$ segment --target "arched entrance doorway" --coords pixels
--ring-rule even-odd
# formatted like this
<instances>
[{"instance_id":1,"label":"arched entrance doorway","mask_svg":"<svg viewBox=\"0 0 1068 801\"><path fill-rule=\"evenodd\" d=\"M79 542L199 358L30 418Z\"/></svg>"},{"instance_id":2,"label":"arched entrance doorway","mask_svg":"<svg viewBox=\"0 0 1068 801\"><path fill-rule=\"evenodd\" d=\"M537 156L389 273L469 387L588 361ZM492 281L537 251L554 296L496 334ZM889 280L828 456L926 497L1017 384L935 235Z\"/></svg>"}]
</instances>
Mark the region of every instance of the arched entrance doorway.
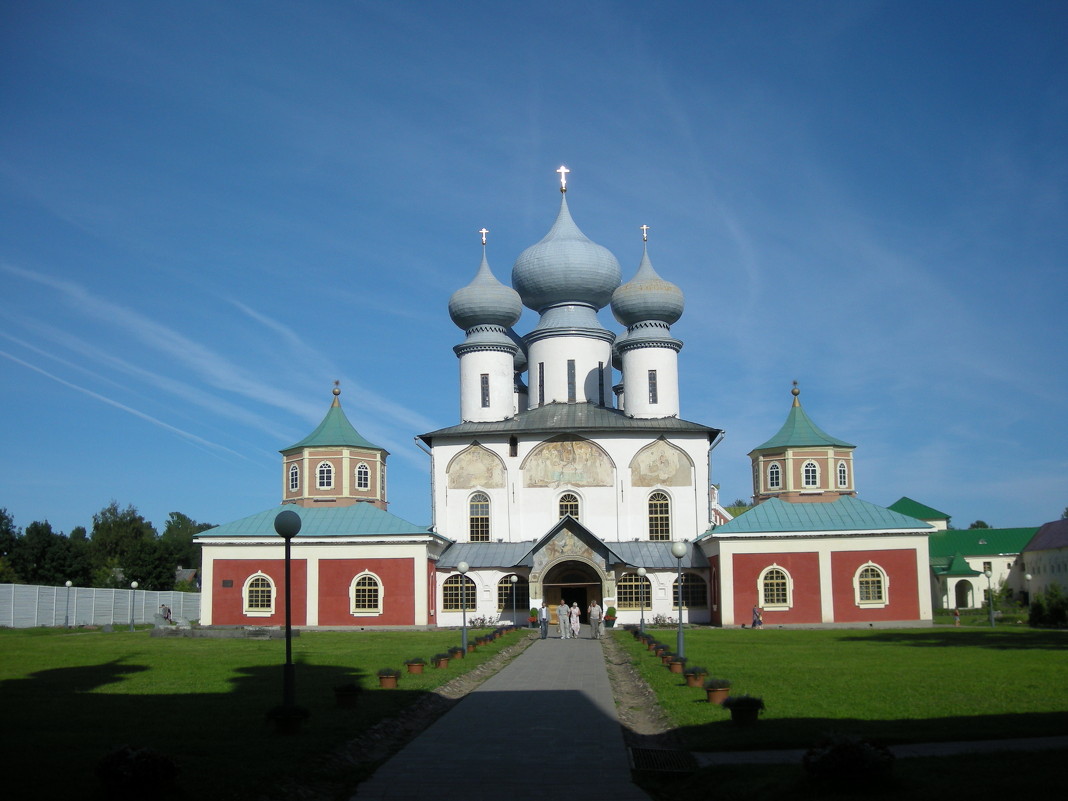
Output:
<instances>
[{"instance_id":1,"label":"arched entrance doorway","mask_svg":"<svg viewBox=\"0 0 1068 801\"><path fill-rule=\"evenodd\" d=\"M972 586L969 581L963 580L956 583L955 590L955 608L972 608Z\"/></svg>"},{"instance_id":2,"label":"arched entrance doorway","mask_svg":"<svg viewBox=\"0 0 1068 801\"><path fill-rule=\"evenodd\" d=\"M587 607L594 599L603 602L603 587L600 574L590 565L580 561L572 560L559 563L548 570L542 582L543 594L551 613L551 624L557 623L555 611L562 599L569 607L576 602L581 612L581 622L588 623Z\"/></svg>"}]
</instances>

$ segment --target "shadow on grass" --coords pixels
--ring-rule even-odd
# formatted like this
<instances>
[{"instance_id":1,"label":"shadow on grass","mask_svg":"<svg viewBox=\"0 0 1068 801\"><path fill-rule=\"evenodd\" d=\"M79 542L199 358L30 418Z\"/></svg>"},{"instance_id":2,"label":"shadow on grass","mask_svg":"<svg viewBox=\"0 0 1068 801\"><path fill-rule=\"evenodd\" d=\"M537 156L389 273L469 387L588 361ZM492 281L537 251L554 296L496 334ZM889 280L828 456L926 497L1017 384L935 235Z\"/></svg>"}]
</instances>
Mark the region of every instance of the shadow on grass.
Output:
<instances>
[{"instance_id":1,"label":"shadow on grass","mask_svg":"<svg viewBox=\"0 0 1068 801\"><path fill-rule=\"evenodd\" d=\"M95 665L45 670L0 684L0 706L4 714L5 746L4 795L10 798L59 799L105 799L94 773L100 759L122 745L151 749L172 758L180 771L174 789L146 787L140 797L158 799L194 797L239 799L252 798L290 776L314 770L315 761L377 722L392 715L427 693L419 689L362 692L355 708L338 708L333 688L352 682L369 689L378 679L345 667L296 665L296 701L310 711L299 736L278 735L265 716L268 710L282 702L282 665L238 667L229 692L168 694L162 687L158 694L123 694L119 685L125 678L152 669L132 661L115 660ZM353 765L353 777L367 769Z\"/></svg>"},{"instance_id":2,"label":"shadow on grass","mask_svg":"<svg viewBox=\"0 0 1068 801\"><path fill-rule=\"evenodd\" d=\"M883 644L906 645L918 647L979 647L998 650L1025 650L1029 649L1068 650L1068 631L1022 629L979 629L973 630L950 628L942 630L937 629L925 630L912 629L880 632L867 632L863 635L845 635L840 638L842 642L853 642L869 644Z\"/></svg>"}]
</instances>

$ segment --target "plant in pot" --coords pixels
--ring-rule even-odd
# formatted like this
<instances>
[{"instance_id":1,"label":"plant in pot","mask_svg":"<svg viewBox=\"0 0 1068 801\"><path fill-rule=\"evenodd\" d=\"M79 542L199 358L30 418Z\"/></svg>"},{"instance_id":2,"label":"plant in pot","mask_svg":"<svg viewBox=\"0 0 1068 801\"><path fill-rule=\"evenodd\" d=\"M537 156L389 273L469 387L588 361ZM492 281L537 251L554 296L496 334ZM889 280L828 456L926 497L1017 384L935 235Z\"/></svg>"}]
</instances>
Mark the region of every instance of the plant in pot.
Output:
<instances>
[{"instance_id":1,"label":"plant in pot","mask_svg":"<svg viewBox=\"0 0 1068 801\"><path fill-rule=\"evenodd\" d=\"M810 780L817 783L839 786L855 786L858 781L867 783L872 781L885 782L890 779L895 757L885 746L868 740L840 733L832 733L803 755L802 764Z\"/></svg>"},{"instance_id":2,"label":"plant in pot","mask_svg":"<svg viewBox=\"0 0 1068 801\"><path fill-rule=\"evenodd\" d=\"M432 656L431 661L434 666L439 669L447 668L450 660L450 655L447 653L439 653Z\"/></svg>"},{"instance_id":3,"label":"plant in pot","mask_svg":"<svg viewBox=\"0 0 1068 801\"><path fill-rule=\"evenodd\" d=\"M667 661L667 666L670 672L678 674L683 674L687 658L676 655L674 655Z\"/></svg>"},{"instance_id":4,"label":"plant in pot","mask_svg":"<svg viewBox=\"0 0 1068 801\"><path fill-rule=\"evenodd\" d=\"M337 706L343 708L351 708L356 706L362 688L356 682L349 682L334 687L335 698Z\"/></svg>"},{"instance_id":5,"label":"plant in pot","mask_svg":"<svg viewBox=\"0 0 1068 801\"><path fill-rule=\"evenodd\" d=\"M529 610L528 621L531 627L532 627L537 623L538 619L538 609L533 607Z\"/></svg>"},{"instance_id":6,"label":"plant in pot","mask_svg":"<svg viewBox=\"0 0 1068 801\"><path fill-rule=\"evenodd\" d=\"M660 659L663 665L667 665L675 656L674 652L671 651L665 647L664 648L656 652Z\"/></svg>"},{"instance_id":7,"label":"plant in pot","mask_svg":"<svg viewBox=\"0 0 1068 801\"><path fill-rule=\"evenodd\" d=\"M648 650L655 653L657 649L661 644L661 643L650 635L647 635L647 639L645 641Z\"/></svg>"},{"instance_id":8,"label":"plant in pot","mask_svg":"<svg viewBox=\"0 0 1068 801\"><path fill-rule=\"evenodd\" d=\"M424 659L420 657L413 657L404 661L407 668L408 673L413 674L419 674L423 673L426 663Z\"/></svg>"},{"instance_id":9,"label":"plant in pot","mask_svg":"<svg viewBox=\"0 0 1068 801\"><path fill-rule=\"evenodd\" d=\"M463 648L459 646L454 646L449 649L449 653L452 659L459 659L464 657L465 652Z\"/></svg>"},{"instance_id":10,"label":"plant in pot","mask_svg":"<svg viewBox=\"0 0 1068 801\"><path fill-rule=\"evenodd\" d=\"M707 694L707 699L709 703L720 705L727 699L730 694L731 684L730 680L722 678L710 677L703 681L703 686Z\"/></svg>"},{"instance_id":11,"label":"plant in pot","mask_svg":"<svg viewBox=\"0 0 1068 801\"><path fill-rule=\"evenodd\" d=\"M685 676L687 686L697 688L702 688L704 680L708 673L708 669L700 666L691 666L685 668L683 672Z\"/></svg>"},{"instance_id":12,"label":"plant in pot","mask_svg":"<svg viewBox=\"0 0 1068 801\"><path fill-rule=\"evenodd\" d=\"M377 671L380 687L386 689L391 689L397 687L400 671L394 668L382 668Z\"/></svg>"},{"instance_id":13,"label":"plant in pot","mask_svg":"<svg viewBox=\"0 0 1068 801\"><path fill-rule=\"evenodd\" d=\"M604 619L604 624L606 628L613 628L617 618L617 612L616 607L610 606L605 610Z\"/></svg>"},{"instance_id":14,"label":"plant in pot","mask_svg":"<svg viewBox=\"0 0 1068 801\"><path fill-rule=\"evenodd\" d=\"M280 705L268 710L267 719L273 723L278 733L287 735L299 733L301 723L309 717L309 711L304 707Z\"/></svg>"},{"instance_id":15,"label":"plant in pot","mask_svg":"<svg viewBox=\"0 0 1068 801\"><path fill-rule=\"evenodd\" d=\"M765 708L764 699L744 694L736 696L730 696L722 702L722 706L731 712L732 722L740 726L751 725L757 721L759 715Z\"/></svg>"}]
</instances>

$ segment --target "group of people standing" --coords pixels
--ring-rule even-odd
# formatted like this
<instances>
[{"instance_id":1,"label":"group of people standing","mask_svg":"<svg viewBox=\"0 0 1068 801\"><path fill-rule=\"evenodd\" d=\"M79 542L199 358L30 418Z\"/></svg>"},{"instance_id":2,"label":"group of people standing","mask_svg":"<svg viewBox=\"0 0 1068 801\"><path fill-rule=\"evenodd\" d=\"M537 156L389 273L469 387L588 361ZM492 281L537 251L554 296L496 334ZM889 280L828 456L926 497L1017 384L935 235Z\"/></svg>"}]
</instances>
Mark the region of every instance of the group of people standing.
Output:
<instances>
[{"instance_id":1,"label":"group of people standing","mask_svg":"<svg viewBox=\"0 0 1068 801\"><path fill-rule=\"evenodd\" d=\"M558 621L558 630L561 639L578 639L581 625L581 611L577 603L573 601L570 607L562 599L556 609ZM589 606L587 611L591 629L591 639L597 639L603 638L603 611L595 599ZM543 599L539 612L540 639L547 639L550 616L550 611Z\"/></svg>"}]
</instances>

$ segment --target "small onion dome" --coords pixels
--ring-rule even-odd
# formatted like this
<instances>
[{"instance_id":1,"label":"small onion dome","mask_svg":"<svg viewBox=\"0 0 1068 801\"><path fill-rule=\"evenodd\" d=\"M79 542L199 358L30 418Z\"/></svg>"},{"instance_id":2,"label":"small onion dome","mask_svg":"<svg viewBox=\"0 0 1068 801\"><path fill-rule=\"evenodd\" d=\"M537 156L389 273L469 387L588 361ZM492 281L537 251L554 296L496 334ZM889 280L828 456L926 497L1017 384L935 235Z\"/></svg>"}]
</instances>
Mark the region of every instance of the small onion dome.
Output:
<instances>
[{"instance_id":1,"label":"small onion dome","mask_svg":"<svg viewBox=\"0 0 1068 801\"><path fill-rule=\"evenodd\" d=\"M516 333L514 329L510 328L505 332L516 346L517 350L513 359L513 370L518 373L527 370L528 360L526 350L526 346L521 337Z\"/></svg>"},{"instance_id":2,"label":"small onion dome","mask_svg":"<svg viewBox=\"0 0 1068 801\"><path fill-rule=\"evenodd\" d=\"M624 343L628 336L629 332L625 331L616 336L612 346L611 357L612 355L612 366L617 370L622 371L622 354L619 347Z\"/></svg>"},{"instance_id":3,"label":"small onion dome","mask_svg":"<svg viewBox=\"0 0 1068 801\"><path fill-rule=\"evenodd\" d=\"M684 307L684 299L682 291L675 285L661 278L652 267L646 247L638 270L634 278L616 289L611 298L612 310L615 318L619 323L629 326L645 321L658 321L671 325L681 317Z\"/></svg>"},{"instance_id":4,"label":"small onion dome","mask_svg":"<svg viewBox=\"0 0 1068 801\"><path fill-rule=\"evenodd\" d=\"M496 325L507 329L519 321L522 311L522 304L517 292L498 281L491 271L484 250L482 260L475 277L470 284L456 291L451 297L448 305L451 318L458 327L466 331L477 325Z\"/></svg>"},{"instance_id":5,"label":"small onion dome","mask_svg":"<svg viewBox=\"0 0 1068 801\"><path fill-rule=\"evenodd\" d=\"M596 309L604 308L610 301L612 293L621 283L621 269L619 263L609 250L589 240L579 229L572 219L564 195L557 219L548 233L541 241L523 251L515 262L512 272L512 283L527 307L539 312L556 304L568 303L589 305Z\"/></svg>"}]
</instances>

